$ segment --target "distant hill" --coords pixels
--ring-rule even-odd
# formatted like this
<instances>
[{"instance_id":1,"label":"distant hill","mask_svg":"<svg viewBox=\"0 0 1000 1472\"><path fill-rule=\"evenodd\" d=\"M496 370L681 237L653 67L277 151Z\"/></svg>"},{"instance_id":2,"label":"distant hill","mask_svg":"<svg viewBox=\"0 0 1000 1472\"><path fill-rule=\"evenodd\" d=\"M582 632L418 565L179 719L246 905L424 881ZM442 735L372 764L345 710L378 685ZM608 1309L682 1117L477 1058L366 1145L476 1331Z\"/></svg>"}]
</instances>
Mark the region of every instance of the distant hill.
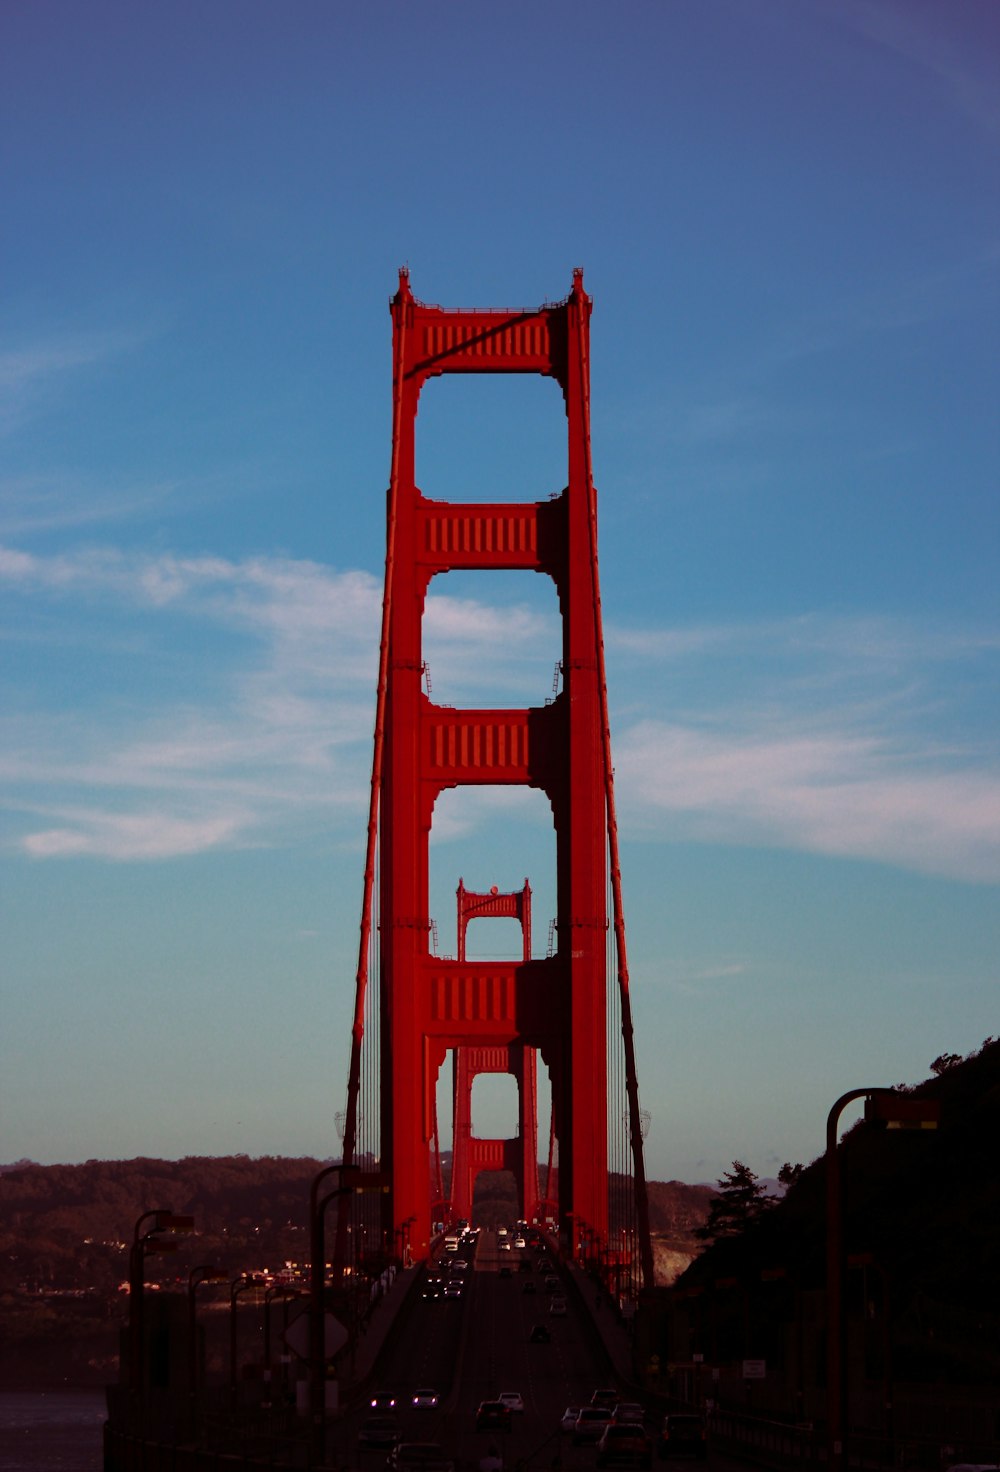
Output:
<instances>
[{"instance_id":1,"label":"distant hill","mask_svg":"<svg viewBox=\"0 0 1000 1472\"><path fill-rule=\"evenodd\" d=\"M327 1163L313 1158L233 1157L188 1157L175 1161L145 1158L122 1161L91 1161L76 1165L39 1165L24 1161L0 1168L0 1294L30 1289L85 1289L111 1293L126 1274L126 1249L136 1219L143 1211L164 1208L194 1216L202 1250L233 1273L305 1256L309 1187L313 1176ZM693 1256L700 1248L692 1233L705 1220L712 1189L678 1182L649 1183L651 1230L674 1250ZM488 1225L511 1220L516 1214L516 1202L509 1176L481 1177L483 1192L477 1196L476 1216Z\"/></svg>"},{"instance_id":2,"label":"distant hill","mask_svg":"<svg viewBox=\"0 0 1000 1472\"><path fill-rule=\"evenodd\" d=\"M156 1274L165 1287L186 1286L189 1268L200 1261L219 1266L234 1280L242 1272L280 1271L287 1262L306 1263L309 1250L307 1218L310 1182L328 1161L300 1158L234 1156L87 1162L75 1165L39 1165L25 1160L0 1168L0 1381L6 1384L101 1383L114 1378L119 1330L127 1311L128 1248L137 1218L146 1210L165 1209L195 1217L197 1237L185 1242L175 1258L156 1259ZM648 1189L659 1282L670 1283L702 1247L691 1234L705 1217L712 1192L708 1187L653 1182ZM510 1177L483 1177L475 1216L487 1224L511 1221L517 1213Z\"/></svg>"}]
</instances>

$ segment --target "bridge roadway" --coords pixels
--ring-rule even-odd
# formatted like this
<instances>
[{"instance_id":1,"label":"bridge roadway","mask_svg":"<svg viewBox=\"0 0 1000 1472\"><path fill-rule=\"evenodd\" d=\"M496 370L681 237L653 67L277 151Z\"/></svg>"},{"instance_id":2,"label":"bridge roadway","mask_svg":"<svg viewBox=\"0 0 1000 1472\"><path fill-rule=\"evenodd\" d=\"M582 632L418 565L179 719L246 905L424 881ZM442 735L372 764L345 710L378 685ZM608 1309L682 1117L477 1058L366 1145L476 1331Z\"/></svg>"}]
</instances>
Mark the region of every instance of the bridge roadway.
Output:
<instances>
[{"instance_id":1,"label":"bridge roadway","mask_svg":"<svg viewBox=\"0 0 1000 1472\"><path fill-rule=\"evenodd\" d=\"M475 1246L463 1244L458 1254L445 1254L439 1266L445 1279L461 1277L465 1284L461 1298L423 1298L420 1282L413 1284L364 1383L365 1397L329 1428L328 1460L367 1472L380 1472L386 1465L386 1451L358 1446L358 1432L376 1392L393 1393L397 1404L395 1414L401 1439L438 1442L459 1469L476 1469L493 1444L499 1449L506 1470L523 1465L527 1472L594 1472L597 1454L592 1446L573 1447L570 1436L561 1432L560 1419L567 1405L587 1405L595 1388L615 1387L624 1401L642 1398L628 1382L625 1354L612 1356L598 1334L591 1314L568 1270L557 1263L547 1270L562 1279L566 1316L552 1315L543 1270L519 1271L521 1257L537 1261L539 1249L501 1251L495 1233L483 1228ZM524 1399L524 1413L514 1413L508 1434L475 1431L477 1405L505 1391L518 1391ZM441 1399L437 1409L416 1409L410 1403L415 1390L432 1387ZM712 1452L704 1465L713 1472L726 1472L746 1465ZM552 1337L549 1343L530 1342L531 1328L543 1323ZM658 1411L650 1407L646 1426L655 1439ZM456 1271L456 1255L466 1263L464 1272Z\"/></svg>"}]
</instances>

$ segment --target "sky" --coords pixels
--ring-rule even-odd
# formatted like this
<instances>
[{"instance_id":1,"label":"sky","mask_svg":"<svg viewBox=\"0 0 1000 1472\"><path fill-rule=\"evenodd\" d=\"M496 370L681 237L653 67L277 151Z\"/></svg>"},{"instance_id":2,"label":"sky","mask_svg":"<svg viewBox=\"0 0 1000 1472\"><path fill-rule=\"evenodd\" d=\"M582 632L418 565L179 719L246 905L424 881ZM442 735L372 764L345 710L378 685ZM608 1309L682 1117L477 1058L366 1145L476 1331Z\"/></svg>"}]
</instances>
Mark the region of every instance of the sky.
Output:
<instances>
[{"instance_id":1,"label":"sky","mask_svg":"<svg viewBox=\"0 0 1000 1472\"><path fill-rule=\"evenodd\" d=\"M652 1178L713 1182L738 1158L763 1177L822 1153L827 1109L848 1088L922 1081L940 1052L970 1053L1000 1025L1000 905L998 266L1000 262L1000 8L991 0L552 0L548 3L129 2L34 0L0 15L0 961L0 1161L335 1153L346 1088L375 694L391 428L389 298L406 263L416 297L451 307L534 307L567 294L577 265L592 296L592 425L610 702L647 1171ZM565 482L565 420L551 380L483 377L429 383L416 426L418 483L438 499L545 499ZM560 629L553 587L533 573L437 578L424 624L434 700L461 705L540 704L551 692ZM554 888L552 823L539 794L483 792L442 797L432 836L432 905L442 951L454 950L454 886L534 886L535 950L545 951ZM503 1132L513 1106L502 1088L474 1096L478 1133ZM469 947L510 943L473 929Z\"/></svg>"}]
</instances>

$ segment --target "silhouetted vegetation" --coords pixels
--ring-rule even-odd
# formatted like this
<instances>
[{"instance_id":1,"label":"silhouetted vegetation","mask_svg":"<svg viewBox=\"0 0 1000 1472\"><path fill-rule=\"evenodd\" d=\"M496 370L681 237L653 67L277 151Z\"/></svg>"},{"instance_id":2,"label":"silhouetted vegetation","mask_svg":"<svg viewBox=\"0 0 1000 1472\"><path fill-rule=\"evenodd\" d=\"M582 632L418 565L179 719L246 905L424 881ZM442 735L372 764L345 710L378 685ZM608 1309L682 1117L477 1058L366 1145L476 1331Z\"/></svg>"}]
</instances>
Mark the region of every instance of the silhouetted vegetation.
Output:
<instances>
[{"instance_id":1,"label":"silhouetted vegetation","mask_svg":"<svg viewBox=\"0 0 1000 1472\"><path fill-rule=\"evenodd\" d=\"M849 1259L864 1260L891 1291L896 1339L896 1370L901 1378L973 1381L1000 1375L1000 1263L996 1250L996 1223L1000 1216L1000 1158L996 1146L1000 1124L1000 1043L989 1038L980 1050L964 1058L944 1054L934 1062L932 1079L902 1093L940 1101L941 1117L937 1130L885 1130L861 1121L846 1135L840 1150L844 1184L844 1247ZM730 1279L749 1285L757 1296L768 1294L767 1276L777 1269L801 1291L821 1288L825 1280L826 1204L824 1161L822 1156L795 1176L785 1196L764 1210L749 1211L742 1228L717 1237L679 1280L682 1290Z\"/></svg>"}]
</instances>

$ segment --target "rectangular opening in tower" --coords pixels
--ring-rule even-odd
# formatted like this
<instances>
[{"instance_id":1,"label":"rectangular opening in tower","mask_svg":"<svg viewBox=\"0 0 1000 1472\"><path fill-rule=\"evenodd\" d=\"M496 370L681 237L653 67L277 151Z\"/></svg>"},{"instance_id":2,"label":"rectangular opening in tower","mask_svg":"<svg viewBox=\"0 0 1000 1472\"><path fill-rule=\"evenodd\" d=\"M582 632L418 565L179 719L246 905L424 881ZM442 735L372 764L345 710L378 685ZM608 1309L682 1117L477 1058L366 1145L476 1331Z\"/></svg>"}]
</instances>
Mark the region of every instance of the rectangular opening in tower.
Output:
<instances>
[{"instance_id":1,"label":"rectangular opening in tower","mask_svg":"<svg viewBox=\"0 0 1000 1472\"><path fill-rule=\"evenodd\" d=\"M423 495L431 499L458 502L540 501L561 491L566 482L567 424L561 390L554 380L538 374L459 374L430 379L424 386L420 398L416 430L416 481Z\"/></svg>"}]
</instances>

